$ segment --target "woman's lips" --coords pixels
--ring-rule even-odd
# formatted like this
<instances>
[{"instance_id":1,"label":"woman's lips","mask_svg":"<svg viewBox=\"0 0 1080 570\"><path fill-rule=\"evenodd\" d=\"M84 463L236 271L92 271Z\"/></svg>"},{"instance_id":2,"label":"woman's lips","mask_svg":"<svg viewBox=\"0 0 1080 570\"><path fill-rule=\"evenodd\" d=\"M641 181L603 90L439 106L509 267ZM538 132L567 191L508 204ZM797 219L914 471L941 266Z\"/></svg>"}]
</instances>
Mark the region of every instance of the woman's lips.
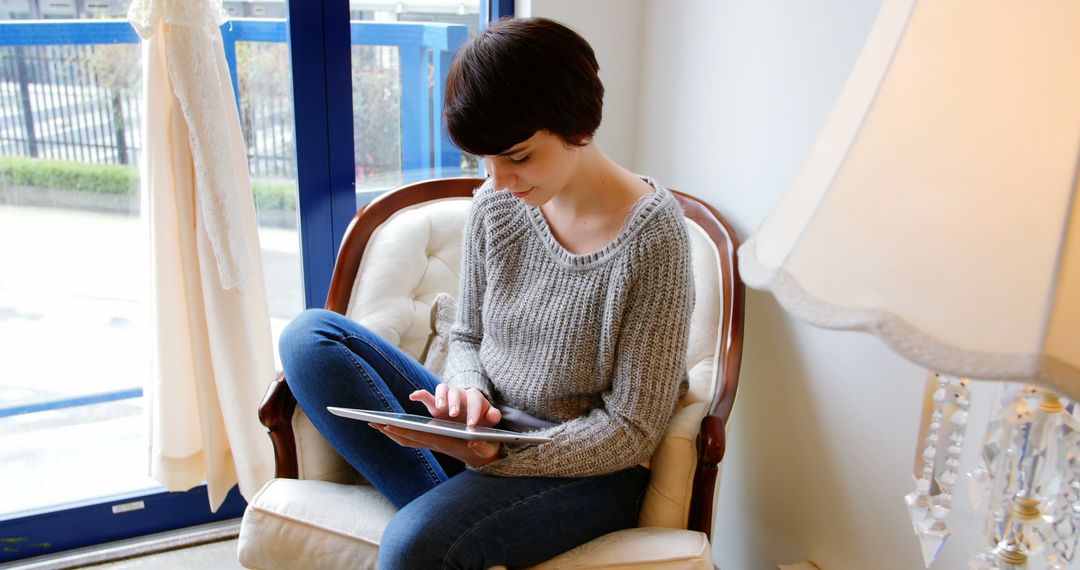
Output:
<instances>
[{"instance_id":1,"label":"woman's lips","mask_svg":"<svg viewBox=\"0 0 1080 570\"><path fill-rule=\"evenodd\" d=\"M530 188L530 189L523 192L515 192L511 191L511 193L514 197L519 198L523 198L529 194L533 189L534 188Z\"/></svg>"}]
</instances>

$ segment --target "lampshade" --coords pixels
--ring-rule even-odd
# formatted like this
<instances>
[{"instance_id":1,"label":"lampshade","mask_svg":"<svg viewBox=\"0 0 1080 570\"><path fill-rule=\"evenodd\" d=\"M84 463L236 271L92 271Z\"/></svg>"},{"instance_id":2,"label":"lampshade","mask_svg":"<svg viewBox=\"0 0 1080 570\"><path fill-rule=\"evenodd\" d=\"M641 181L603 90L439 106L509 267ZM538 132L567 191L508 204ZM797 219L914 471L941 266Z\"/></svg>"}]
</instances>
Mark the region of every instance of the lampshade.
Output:
<instances>
[{"instance_id":1,"label":"lampshade","mask_svg":"<svg viewBox=\"0 0 1080 570\"><path fill-rule=\"evenodd\" d=\"M982 379L1021 380L1050 387L1073 399L1080 399L1080 198L1077 186L1080 157L1080 1L1044 0L1020 3L1003 0L886 0L850 77L818 141L782 201L739 251L743 279L752 287L771 290L786 310L817 327L871 331L907 359L942 373Z\"/></svg>"}]
</instances>

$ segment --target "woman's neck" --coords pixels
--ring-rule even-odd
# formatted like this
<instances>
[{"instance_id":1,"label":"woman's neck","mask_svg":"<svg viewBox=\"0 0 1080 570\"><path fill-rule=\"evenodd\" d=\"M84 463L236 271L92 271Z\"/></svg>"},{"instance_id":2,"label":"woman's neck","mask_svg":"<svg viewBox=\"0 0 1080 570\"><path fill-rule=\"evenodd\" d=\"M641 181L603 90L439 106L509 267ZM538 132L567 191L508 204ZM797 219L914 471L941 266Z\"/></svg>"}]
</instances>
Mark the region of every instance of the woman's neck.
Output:
<instances>
[{"instance_id":1,"label":"woman's neck","mask_svg":"<svg viewBox=\"0 0 1080 570\"><path fill-rule=\"evenodd\" d=\"M643 196L652 191L651 187L640 178L617 164L604 154L594 141L587 146L580 149L582 153L578 167L565 187L542 208L547 213L556 213L574 218L609 214L616 215L624 214L629 207Z\"/></svg>"},{"instance_id":2,"label":"woman's neck","mask_svg":"<svg viewBox=\"0 0 1080 570\"><path fill-rule=\"evenodd\" d=\"M579 150L583 153L567 185L546 203L539 207L554 238L568 251L574 254L581 254L595 252L610 244L622 230L623 226L635 203L653 190L645 181L616 164L592 144Z\"/></svg>"}]
</instances>

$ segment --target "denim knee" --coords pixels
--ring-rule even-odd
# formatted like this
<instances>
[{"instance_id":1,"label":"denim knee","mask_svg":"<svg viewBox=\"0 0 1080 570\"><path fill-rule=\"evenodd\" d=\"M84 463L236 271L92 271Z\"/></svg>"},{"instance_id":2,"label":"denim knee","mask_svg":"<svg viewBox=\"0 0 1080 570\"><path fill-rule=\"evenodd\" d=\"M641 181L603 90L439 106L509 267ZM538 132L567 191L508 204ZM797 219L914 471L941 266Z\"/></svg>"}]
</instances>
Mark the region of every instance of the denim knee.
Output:
<instances>
[{"instance_id":1,"label":"denim knee","mask_svg":"<svg viewBox=\"0 0 1080 570\"><path fill-rule=\"evenodd\" d=\"M318 360L316 356L319 349L318 344L329 329L330 322L336 313L322 309L310 309L302 312L293 319L283 330L279 339L279 350L282 366L289 380L290 385L295 387L299 381L303 379Z\"/></svg>"},{"instance_id":2,"label":"denim knee","mask_svg":"<svg viewBox=\"0 0 1080 570\"><path fill-rule=\"evenodd\" d=\"M298 349L302 350L310 346L316 337L314 333L327 330L327 326L338 314L325 309L307 309L298 315L283 329L279 341L279 351L284 361L285 354Z\"/></svg>"},{"instance_id":3,"label":"denim knee","mask_svg":"<svg viewBox=\"0 0 1080 570\"><path fill-rule=\"evenodd\" d=\"M299 342L303 342L303 339L311 329L312 322L316 317L315 312L319 309L309 309L300 313L290 321L282 331L279 341L279 350L283 353L292 348Z\"/></svg>"},{"instance_id":4,"label":"denim knee","mask_svg":"<svg viewBox=\"0 0 1080 570\"><path fill-rule=\"evenodd\" d=\"M414 516L402 516L393 517L383 533L379 548L379 569L386 570L440 569L445 567L444 554L449 546L448 537L434 517Z\"/></svg>"}]
</instances>

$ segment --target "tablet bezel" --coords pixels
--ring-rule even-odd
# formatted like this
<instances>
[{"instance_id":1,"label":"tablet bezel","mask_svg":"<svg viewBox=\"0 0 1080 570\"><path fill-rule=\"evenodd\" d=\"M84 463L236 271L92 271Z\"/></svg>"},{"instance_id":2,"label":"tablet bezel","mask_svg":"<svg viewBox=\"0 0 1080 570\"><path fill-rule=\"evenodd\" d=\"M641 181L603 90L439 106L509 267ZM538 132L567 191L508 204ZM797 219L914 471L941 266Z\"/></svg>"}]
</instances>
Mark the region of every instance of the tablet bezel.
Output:
<instances>
[{"instance_id":1,"label":"tablet bezel","mask_svg":"<svg viewBox=\"0 0 1080 570\"><path fill-rule=\"evenodd\" d=\"M411 414L326 406L328 411L337 416L408 429L463 439L515 443L545 443L551 441L549 437L517 432L495 428L480 427L470 428L460 423Z\"/></svg>"}]
</instances>

